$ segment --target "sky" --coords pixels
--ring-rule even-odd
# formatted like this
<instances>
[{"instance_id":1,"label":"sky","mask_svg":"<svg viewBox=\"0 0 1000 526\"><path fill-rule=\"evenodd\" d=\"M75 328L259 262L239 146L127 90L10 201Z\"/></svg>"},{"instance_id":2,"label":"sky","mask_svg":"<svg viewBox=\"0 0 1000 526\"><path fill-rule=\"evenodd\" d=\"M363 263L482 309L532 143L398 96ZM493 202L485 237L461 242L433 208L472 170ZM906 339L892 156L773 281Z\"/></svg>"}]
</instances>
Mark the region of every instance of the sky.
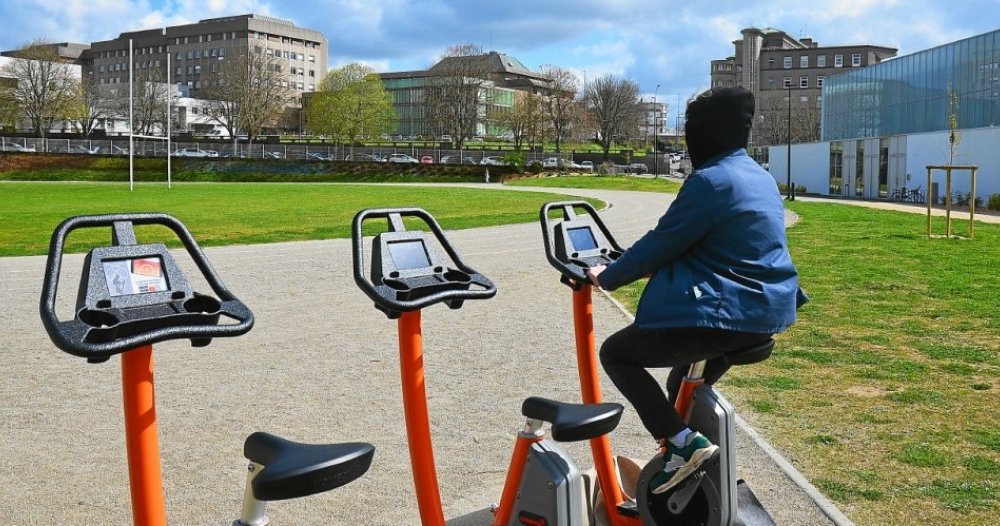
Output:
<instances>
[{"instance_id":1,"label":"sky","mask_svg":"<svg viewBox=\"0 0 1000 526\"><path fill-rule=\"evenodd\" d=\"M324 33L329 42L329 68L358 61L381 72L427 69L450 47L467 43L513 56L533 70L552 65L572 70L582 82L609 74L637 82L644 97L670 104L670 123L686 99L709 86L710 60L731 57L741 29L749 27L782 29L795 38L810 37L822 46L865 44L895 47L904 55L1000 28L1000 0L829 0L817 2L801 0L683 2L676 0L305 0L294 1L252 0L3 0L0 4L0 50L13 50L33 40L86 43L116 38L121 32L193 23L201 19L250 13L274 16Z\"/></svg>"}]
</instances>

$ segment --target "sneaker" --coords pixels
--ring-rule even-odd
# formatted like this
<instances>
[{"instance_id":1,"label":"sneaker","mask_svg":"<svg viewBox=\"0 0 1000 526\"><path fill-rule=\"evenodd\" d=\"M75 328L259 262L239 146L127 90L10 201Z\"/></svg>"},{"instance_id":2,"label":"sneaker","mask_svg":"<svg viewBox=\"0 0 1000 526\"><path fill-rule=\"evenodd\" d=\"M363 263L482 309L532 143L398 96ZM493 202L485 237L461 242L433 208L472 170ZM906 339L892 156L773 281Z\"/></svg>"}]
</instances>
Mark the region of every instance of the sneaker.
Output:
<instances>
[{"instance_id":1,"label":"sneaker","mask_svg":"<svg viewBox=\"0 0 1000 526\"><path fill-rule=\"evenodd\" d=\"M664 456L666 460L663 470L656 474L650 482L653 494L663 494L685 480L689 476L696 471L706 462L718 454L718 446L711 443L708 439L698 432L692 432L687 438L684 446L679 448L668 442Z\"/></svg>"}]
</instances>

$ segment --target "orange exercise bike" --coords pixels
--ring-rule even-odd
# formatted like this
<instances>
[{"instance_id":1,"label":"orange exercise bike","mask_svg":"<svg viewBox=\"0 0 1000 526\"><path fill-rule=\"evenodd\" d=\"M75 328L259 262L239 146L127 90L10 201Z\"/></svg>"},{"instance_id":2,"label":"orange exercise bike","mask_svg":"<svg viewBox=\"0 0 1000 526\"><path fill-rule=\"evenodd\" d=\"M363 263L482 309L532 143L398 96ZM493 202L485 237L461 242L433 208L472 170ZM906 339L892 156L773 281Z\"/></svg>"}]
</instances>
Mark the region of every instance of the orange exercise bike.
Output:
<instances>
[{"instance_id":1,"label":"orange exercise bike","mask_svg":"<svg viewBox=\"0 0 1000 526\"><path fill-rule=\"evenodd\" d=\"M770 526L774 523L747 485L735 477L735 411L722 395L703 382L704 362L693 363L679 390L675 406L691 428L700 432L720 448L720 455L671 490L654 496L649 489L650 480L664 467L663 457L658 455L643 468L636 485L635 502L625 497L608 436L595 437L590 442L603 499L611 526L640 525L741 525ZM611 264L624 252L595 209L586 201L549 202L539 210L544 247L549 263L560 272L560 281L571 288L578 368L583 402L589 404L601 403L598 361L594 339L592 288L585 272L589 267ZM770 354L775 342L769 341L729 355L731 365L749 364L765 360Z\"/></svg>"},{"instance_id":2,"label":"orange exercise bike","mask_svg":"<svg viewBox=\"0 0 1000 526\"><path fill-rule=\"evenodd\" d=\"M215 337L235 337L247 333L255 323L250 309L226 288L187 228L175 218L162 214L120 214L72 217L59 225L52 235L40 303L41 319L55 346L92 364L107 362L115 354L121 354L125 435L133 520L135 526L166 526L166 514L159 453L155 400L152 344L166 340L189 339L193 347L208 346ZM265 511L266 501L290 499L330 490L358 478L369 469L375 447L365 443L313 445L293 442L264 432L254 432L244 442L244 454L250 462L240 517L233 526L264 526L269 523ZM111 229L111 244L92 249L86 256L73 319L60 320L55 312L61 265L66 238L74 229ZM138 243L134 226L157 225L172 229L212 290L211 294L195 292L166 246L161 243Z\"/></svg>"},{"instance_id":3,"label":"orange exercise bike","mask_svg":"<svg viewBox=\"0 0 1000 526\"><path fill-rule=\"evenodd\" d=\"M463 263L432 216L419 208L362 210L355 216L352 227L354 276L358 285L387 317L398 321L403 401L408 442L420 519L423 526L445 526L435 467L424 379L421 318L421 309L439 303L458 310L464 301L492 298L496 292L494 283ZM495 507L492 525L550 526L590 524L582 474L558 446L545 438L542 423L551 423L551 437L557 441L593 440L610 432L618 425L623 408L620 404L569 404L532 396L522 403L522 413L527 419L517 438L499 504ZM366 264L363 227L376 222L385 225L371 242L369 269ZM419 219L429 230L407 230L403 218Z\"/></svg>"}]
</instances>

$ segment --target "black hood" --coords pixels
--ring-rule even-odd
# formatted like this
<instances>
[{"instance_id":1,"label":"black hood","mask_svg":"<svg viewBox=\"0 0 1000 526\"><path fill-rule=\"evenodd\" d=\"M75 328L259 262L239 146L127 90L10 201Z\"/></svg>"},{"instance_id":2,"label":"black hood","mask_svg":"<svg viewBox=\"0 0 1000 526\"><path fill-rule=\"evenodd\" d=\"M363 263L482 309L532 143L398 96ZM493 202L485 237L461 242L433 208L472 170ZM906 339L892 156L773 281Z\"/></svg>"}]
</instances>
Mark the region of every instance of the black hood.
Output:
<instances>
[{"instance_id":1,"label":"black hood","mask_svg":"<svg viewBox=\"0 0 1000 526\"><path fill-rule=\"evenodd\" d=\"M729 151L747 146L755 109L754 95L743 87L726 87L724 88L713 88L700 94L688 104L686 112L685 131L687 146L693 167L697 168L713 157Z\"/></svg>"}]
</instances>

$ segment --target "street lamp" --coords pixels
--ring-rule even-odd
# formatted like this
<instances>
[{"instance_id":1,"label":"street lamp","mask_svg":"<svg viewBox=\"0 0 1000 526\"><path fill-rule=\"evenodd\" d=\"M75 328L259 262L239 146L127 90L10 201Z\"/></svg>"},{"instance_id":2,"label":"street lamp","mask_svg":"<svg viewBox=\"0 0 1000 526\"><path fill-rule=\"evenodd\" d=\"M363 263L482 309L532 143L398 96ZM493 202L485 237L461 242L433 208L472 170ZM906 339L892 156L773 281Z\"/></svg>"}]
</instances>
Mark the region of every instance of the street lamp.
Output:
<instances>
[{"instance_id":1,"label":"street lamp","mask_svg":"<svg viewBox=\"0 0 1000 526\"><path fill-rule=\"evenodd\" d=\"M792 186L791 171L791 149L792 145L791 132L791 111L792 87L790 83L787 89L788 99L787 122L787 178L786 182L787 190L787 199L790 201L794 201L794 187Z\"/></svg>"},{"instance_id":2,"label":"street lamp","mask_svg":"<svg viewBox=\"0 0 1000 526\"><path fill-rule=\"evenodd\" d=\"M652 101L653 101L653 134L652 139L654 167L653 173L654 177L658 177L658 158L657 135L658 131L657 127L658 123L657 119L658 107L656 102L656 98L660 84L657 84L654 93Z\"/></svg>"}]
</instances>

